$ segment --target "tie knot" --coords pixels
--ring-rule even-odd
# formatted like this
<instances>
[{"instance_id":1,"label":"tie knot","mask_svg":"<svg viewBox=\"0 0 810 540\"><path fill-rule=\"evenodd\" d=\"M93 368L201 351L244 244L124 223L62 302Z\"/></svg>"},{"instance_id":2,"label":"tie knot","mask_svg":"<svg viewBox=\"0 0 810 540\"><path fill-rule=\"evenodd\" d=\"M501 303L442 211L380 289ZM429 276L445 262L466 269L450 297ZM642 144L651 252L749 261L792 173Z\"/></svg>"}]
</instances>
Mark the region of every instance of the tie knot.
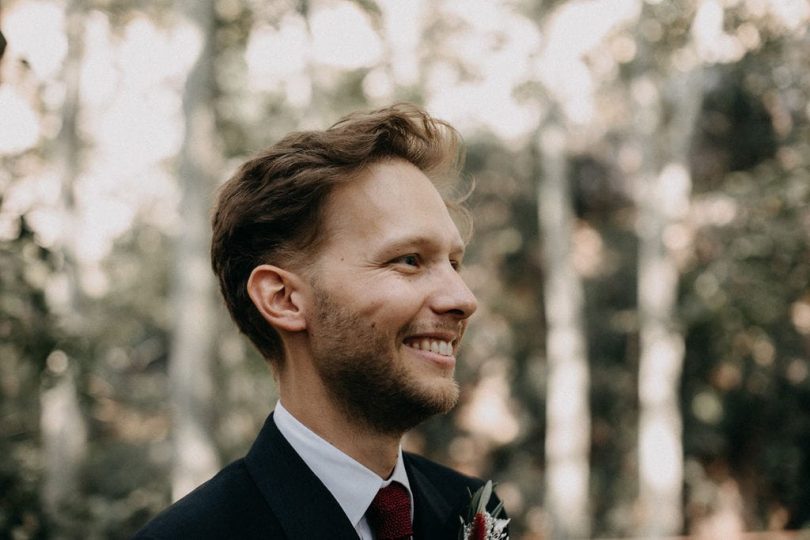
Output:
<instances>
[{"instance_id":1,"label":"tie knot","mask_svg":"<svg viewBox=\"0 0 810 540\"><path fill-rule=\"evenodd\" d=\"M410 538L413 534L411 522L410 507L410 498L407 490L403 485L393 481L389 486L380 489L371 504L367 513L370 524L376 535L377 540L398 540Z\"/></svg>"}]
</instances>

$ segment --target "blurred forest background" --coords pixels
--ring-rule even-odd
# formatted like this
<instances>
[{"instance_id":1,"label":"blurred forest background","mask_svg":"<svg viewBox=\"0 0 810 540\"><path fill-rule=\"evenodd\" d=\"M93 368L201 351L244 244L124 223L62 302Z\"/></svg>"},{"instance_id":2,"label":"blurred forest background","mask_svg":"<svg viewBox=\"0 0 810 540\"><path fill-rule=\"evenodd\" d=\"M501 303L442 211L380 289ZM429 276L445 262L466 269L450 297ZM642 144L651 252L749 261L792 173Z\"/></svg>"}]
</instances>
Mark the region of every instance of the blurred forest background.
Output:
<instances>
[{"instance_id":1,"label":"blurred forest background","mask_svg":"<svg viewBox=\"0 0 810 540\"><path fill-rule=\"evenodd\" d=\"M0 385L0 538L126 538L158 510L246 450L276 398L272 378L261 360L234 328L217 297L208 263L208 213L215 187L246 157L294 129L325 128L347 112L411 100L458 127L468 143L466 175L478 184L470 203L477 224L464 275L480 300L457 373L464 393L454 413L432 420L407 437L406 446L464 471L498 481L518 538L661 537L689 534L697 538L734 539L747 530L775 539L778 531L810 528L810 7L806 0L185 0L0 0Z\"/></svg>"}]
</instances>

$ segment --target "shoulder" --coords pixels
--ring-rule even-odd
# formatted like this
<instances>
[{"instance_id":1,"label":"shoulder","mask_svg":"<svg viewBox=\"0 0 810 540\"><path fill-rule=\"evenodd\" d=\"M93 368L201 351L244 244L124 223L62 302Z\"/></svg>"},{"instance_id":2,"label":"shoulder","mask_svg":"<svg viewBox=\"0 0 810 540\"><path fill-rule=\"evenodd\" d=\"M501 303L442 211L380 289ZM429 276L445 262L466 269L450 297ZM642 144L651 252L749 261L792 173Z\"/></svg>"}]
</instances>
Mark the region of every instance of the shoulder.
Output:
<instances>
[{"instance_id":1,"label":"shoulder","mask_svg":"<svg viewBox=\"0 0 810 540\"><path fill-rule=\"evenodd\" d=\"M467 519L474 494L485 484L484 480L463 474L450 468L417 455L404 453L404 459L408 472L415 504L414 525L417 536L421 538L438 539L453 538L458 535L459 519ZM493 513L501 503L496 494L492 494L486 509ZM504 513L499 516L504 519L509 517Z\"/></svg>"},{"instance_id":2,"label":"shoulder","mask_svg":"<svg viewBox=\"0 0 810 540\"><path fill-rule=\"evenodd\" d=\"M403 455L407 466L420 473L429 480L433 487L440 492L450 505L457 508L469 506L472 495L486 483L483 479L463 474L451 468L415 454L404 452ZM493 494L489 507L494 508L500 501L497 494Z\"/></svg>"},{"instance_id":3,"label":"shoulder","mask_svg":"<svg viewBox=\"0 0 810 540\"><path fill-rule=\"evenodd\" d=\"M139 540L173 538L251 538L254 532L265 531L264 538L274 538L266 532L280 529L268 505L249 473L242 458L227 466L213 477L160 513L135 534L134 538Z\"/></svg>"}]
</instances>

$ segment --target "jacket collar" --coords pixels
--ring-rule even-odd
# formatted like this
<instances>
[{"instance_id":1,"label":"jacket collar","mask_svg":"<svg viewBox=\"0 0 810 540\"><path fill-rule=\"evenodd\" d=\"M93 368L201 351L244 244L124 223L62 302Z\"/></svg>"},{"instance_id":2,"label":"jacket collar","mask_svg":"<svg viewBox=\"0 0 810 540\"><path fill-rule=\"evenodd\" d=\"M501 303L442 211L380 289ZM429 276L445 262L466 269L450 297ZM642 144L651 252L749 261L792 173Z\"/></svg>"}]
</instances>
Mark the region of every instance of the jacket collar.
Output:
<instances>
[{"instance_id":1,"label":"jacket collar","mask_svg":"<svg viewBox=\"0 0 810 540\"><path fill-rule=\"evenodd\" d=\"M358 535L337 502L328 490L295 452L276 427L271 413L245 459L248 470L284 530L287 538L332 538L338 540L358 540Z\"/></svg>"}]
</instances>

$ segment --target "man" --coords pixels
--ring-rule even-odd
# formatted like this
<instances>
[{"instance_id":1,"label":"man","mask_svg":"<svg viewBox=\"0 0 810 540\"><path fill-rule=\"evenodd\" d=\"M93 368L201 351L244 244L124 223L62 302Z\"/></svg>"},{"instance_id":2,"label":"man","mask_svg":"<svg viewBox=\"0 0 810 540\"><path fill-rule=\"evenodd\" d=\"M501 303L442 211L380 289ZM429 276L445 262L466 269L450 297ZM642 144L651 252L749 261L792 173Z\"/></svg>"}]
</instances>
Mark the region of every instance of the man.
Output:
<instances>
[{"instance_id":1,"label":"man","mask_svg":"<svg viewBox=\"0 0 810 540\"><path fill-rule=\"evenodd\" d=\"M212 262L229 309L236 323L271 364L281 398L246 457L235 462L150 522L136 537L147 538L454 539L458 537L461 516L466 516L471 494L483 483L400 449L402 434L434 414L446 413L457 402L458 388L453 376L458 347L477 302L458 273L466 247L462 237L435 183L458 174L460 138L453 128L409 104L348 117L325 131L294 133L245 164L221 189L213 219Z\"/></svg>"}]
</instances>

